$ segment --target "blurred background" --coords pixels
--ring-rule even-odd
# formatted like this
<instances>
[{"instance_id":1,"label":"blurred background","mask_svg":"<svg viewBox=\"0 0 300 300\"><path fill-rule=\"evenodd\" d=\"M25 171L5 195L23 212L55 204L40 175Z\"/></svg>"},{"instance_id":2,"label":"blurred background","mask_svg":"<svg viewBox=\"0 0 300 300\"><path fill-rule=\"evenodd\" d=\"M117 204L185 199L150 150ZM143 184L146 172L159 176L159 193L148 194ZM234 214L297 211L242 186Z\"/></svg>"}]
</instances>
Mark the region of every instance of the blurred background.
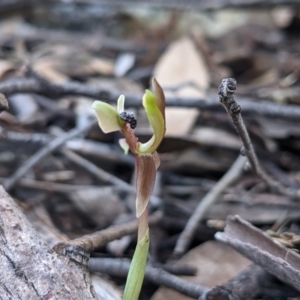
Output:
<instances>
[{"instance_id":1,"label":"blurred background","mask_svg":"<svg viewBox=\"0 0 300 300\"><path fill-rule=\"evenodd\" d=\"M167 100L167 130L165 139L159 149L161 163L155 190L156 200L151 203L151 211L160 210L164 212L163 222L152 228L150 264L161 264L169 260L178 236L197 205L234 162L242 145L225 110L218 101L218 88L223 78L234 77L237 81L237 101L241 105L246 124L258 155L265 169L287 187L299 188L300 180L300 38L300 1L169 1L96 1L91 0L43 1L1 0L0 5L0 91L8 100L10 110L0 113L0 181L21 206L28 217L52 246L59 241L71 239L130 220L134 219L134 195L129 194L121 187L90 170L86 160L101 169L134 186L134 159L131 155L125 156L118 145L119 133L104 135L96 124L91 106L94 100L103 100L115 105L119 94L125 94L127 101L126 110L134 112L138 123L135 133L142 142L147 140L153 135L141 105L143 91L150 86L151 78L155 77L164 89ZM297 249L299 245L284 240L280 234L287 231L299 235L300 204L284 196L272 193L264 183L248 170L234 185L228 187L217 202L210 207L198 230L189 252L181 262L198 268L198 275L185 279L210 287L223 283L240 272L250 263L227 246L214 241L214 233L222 229L227 215L237 214L263 229L273 230L292 248ZM43 145L75 128L80 133L40 161L12 183L8 181ZM255 299L298 299L300 293L273 278L268 280ZM105 246L91 256L98 257L132 257L136 236L128 236ZM148 283L141 294L141 299L191 299ZM105 280L111 291L111 299L119 299L125 280L98 274L96 280ZM88 132L83 131L91 123ZM79 156L77 160L71 154Z\"/></svg>"}]
</instances>

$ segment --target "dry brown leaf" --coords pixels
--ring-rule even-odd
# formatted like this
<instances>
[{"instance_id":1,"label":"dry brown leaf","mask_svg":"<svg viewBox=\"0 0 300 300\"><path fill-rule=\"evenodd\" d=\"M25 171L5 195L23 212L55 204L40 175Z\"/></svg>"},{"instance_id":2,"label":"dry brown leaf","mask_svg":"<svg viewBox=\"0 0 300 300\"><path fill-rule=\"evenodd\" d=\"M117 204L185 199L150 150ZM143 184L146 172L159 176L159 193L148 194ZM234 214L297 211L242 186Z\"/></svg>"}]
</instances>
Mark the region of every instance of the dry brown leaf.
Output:
<instances>
[{"instance_id":1,"label":"dry brown leaf","mask_svg":"<svg viewBox=\"0 0 300 300\"><path fill-rule=\"evenodd\" d=\"M10 124L14 124L18 122L17 118L13 115L10 113L6 111L2 111L4 112L1 112L0 117L0 121L4 121L6 123Z\"/></svg>"},{"instance_id":2,"label":"dry brown leaf","mask_svg":"<svg viewBox=\"0 0 300 300\"><path fill-rule=\"evenodd\" d=\"M196 48L192 40L188 37L184 37L172 43L161 57L156 66L154 71L154 75L162 87L165 88L177 87L175 92L166 90L166 96L169 97L175 96L182 97L189 97L201 98L205 97L210 81L210 77L204 60L200 53ZM166 111L166 124L167 130L166 135L179 136L185 135L192 127L199 113L197 109L167 108Z\"/></svg>"},{"instance_id":3,"label":"dry brown leaf","mask_svg":"<svg viewBox=\"0 0 300 300\"><path fill-rule=\"evenodd\" d=\"M46 79L51 82L56 83L63 83L69 81L69 77L56 70L51 59L49 60L43 60L38 62L34 64L33 68L38 74Z\"/></svg>"},{"instance_id":4,"label":"dry brown leaf","mask_svg":"<svg viewBox=\"0 0 300 300\"><path fill-rule=\"evenodd\" d=\"M114 71L114 65L112 61L104 58L98 58L100 57L94 58L96 57L89 59L89 67L92 69L90 70L96 74L106 75L109 76L113 75Z\"/></svg>"},{"instance_id":5,"label":"dry brown leaf","mask_svg":"<svg viewBox=\"0 0 300 300\"><path fill-rule=\"evenodd\" d=\"M144 90L141 84L125 77L119 78L114 78L96 77L92 77L94 78L90 78L87 82L90 86L98 88L102 88L104 90L111 90L117 93L122 93L126 92L131 93L142 94Z\"/></svg>"},{"instance_id":6,"label":"dry brown leaf","mask_svg":"<svg viewBox=\"0 0 300 300\"><path fill-rule=\"evenodd\" d=\"M104 228L110 225L116 218L120 214L124 213L125 209L124 204L120 200L118 196L111 187L92 187L91 188L76 192L70 193L70 198L79 210L89 216L89 218L97 224L99 229Z\"/></svg>"},{"instance_id":7,"label":"dry brown leaf","mask_svg":"<svg viewBox=\"0 0 300 300\"><path fill-rule=\"evenodd\" d=\"M188 281L211 288L217 285L219 285L229 280L235 276L249 265L250 261L246 259L231 248L223 244L216 241L209 241L189 251L179 262L181 264L189 265L197 268L198 272L197 276L192 277L190 276L180 276ZM167 299L178 300L182 300L193 299L166 288L160 288L150 300L163 300Z\"/></svg>"},{"instance_id":8,"label":"dry brown leaf","mask_svg":"<svg viewBox=\"0 0 300 300\"><path fill-rule=\"evenodd\" d=\"M16 66L10 61L4 60L0 60L0 80L4 79L2 78L8 73L6 72L12 71L16 69Z\"/></svg>"},{"instance_id":9,"label":"dry brown leaf","mask_svg":"<svg viewBox=\"0 0 300 300\"><path fill-rule=\"evenodd\" d=\"M113 75L114 69L114 63L110 59L93 56L85 52L73 47L61 44L62 45L56 45L50 46L46 49L42 48L37 51L33 56L33 69L52 82L61 83L69 80L69 77L81 77L99 74L104 75Z\"/></svg>"},{"instance_id":10,"label":"dry brown leaf","mask_svg":"<svg viewBox=\"0 0 300 300\"><path fill-rule=\"evenodd\" d=\"M166 108L166 136L184 136L190 131L196 120L200 112L196 109L190 108L183 108L169 107L171 108Z\"/></svg>"},{"instance_id":11,"label":"dry brown leaf","mask_svg":"<svg viewBox=\"0 0 300 300\"><path fill-rule=\"evenodd\" d=\"M240 140L237 136L232 134L228 132L217 128L207 127L198 127L194 129L192 134L192 138L201 144L204 145L216 146L221 147L235 149L240 149L242 145L242 144Z\"/></svg>"}]
</instances>

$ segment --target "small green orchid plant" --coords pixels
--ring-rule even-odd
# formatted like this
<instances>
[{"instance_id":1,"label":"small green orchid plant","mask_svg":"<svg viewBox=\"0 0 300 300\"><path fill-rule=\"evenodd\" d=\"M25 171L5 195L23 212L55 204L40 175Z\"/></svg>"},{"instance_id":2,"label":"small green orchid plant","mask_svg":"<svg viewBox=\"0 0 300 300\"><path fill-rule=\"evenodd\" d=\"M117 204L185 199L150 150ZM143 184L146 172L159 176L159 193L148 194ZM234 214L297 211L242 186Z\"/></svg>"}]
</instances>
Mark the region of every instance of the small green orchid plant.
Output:
<instances>
[{"instance_id":1,"label":"small green orchid plant","mask_svg":"<svg viewBox=\"0 0 300 300\"><path fill-rule=\"evenodd\" d=\"M136 215L138 219L138 241L128 275L124 293L124 300L138 300L144 277L149 247L148 209L149 200L153 191L156 175L156 171L159 166L160 162L158 155L156 151L164 136L166 128L165 125L165 99L163 91L157 81L153 78L152 82L154 93L146 89L143 99L143 105L147 115L150 124L153 130L153 135L149 141L145 143L139 142L133 131L132 118L126 120L123 116L127 114L124 110L125 97L121 95L118 100L117 109L107 103L100 101L95 101L92 106L94 108L100 127L104 133L114 132L120 130L126 139L120 139L119 144L127 155L129 149L135 155L136 161L136 188L137 192L136 201Z\"/></svg>"}]
</instances>

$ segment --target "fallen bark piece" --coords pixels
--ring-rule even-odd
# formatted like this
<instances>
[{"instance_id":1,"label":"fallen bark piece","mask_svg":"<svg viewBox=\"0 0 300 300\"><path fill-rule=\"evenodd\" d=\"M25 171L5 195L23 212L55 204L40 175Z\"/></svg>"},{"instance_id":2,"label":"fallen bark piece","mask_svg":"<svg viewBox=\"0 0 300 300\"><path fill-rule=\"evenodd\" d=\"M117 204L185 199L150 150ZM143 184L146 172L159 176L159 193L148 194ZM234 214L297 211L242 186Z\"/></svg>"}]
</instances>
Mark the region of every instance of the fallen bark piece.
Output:
<instances>
[{"instance_id":1,"label":"fallen bark piece","mask_svg":"<svg viewBox=\"0 0 300 300\"><path fill-rule=\"evenodd\" d=\"M46 244L28 221L19 208L0 185L0 263L1 267L0 278L0 291L1 299L28 299L32 300L39 299L83 299L87 300L92 299L97 299L94 292L87 267L88 259L79 258L76 260L57 253ZM78 251L77 255L80 255L82 251ZM78 247L78 250L84 250Z\"/></svg>"},{"instance_id":2,"label":"fallen bark piece","mask_svg":"<svg viewBox=\"0 0 300 300\"><path fill-rule=\"evenodd\" d=\"M276 242L264 232L252 225L238 216L228 216L225 231L216 233L215 238L218 240L230 245L237 251L260 266L273 275L284 282L292 286L300 292L300 255L293 251Z\"/></svg>"}]
</instances>

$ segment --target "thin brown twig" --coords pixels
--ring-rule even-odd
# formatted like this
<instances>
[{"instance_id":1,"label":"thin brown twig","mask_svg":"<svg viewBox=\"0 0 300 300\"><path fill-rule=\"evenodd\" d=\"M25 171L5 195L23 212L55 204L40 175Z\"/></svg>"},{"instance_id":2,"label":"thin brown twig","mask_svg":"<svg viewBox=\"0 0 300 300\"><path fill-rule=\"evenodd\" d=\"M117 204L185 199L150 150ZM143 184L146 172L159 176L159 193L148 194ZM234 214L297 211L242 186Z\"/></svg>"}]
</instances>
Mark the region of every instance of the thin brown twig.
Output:
<instances>
[{"instance_id":1,"label":"thin brown twig","mask_svg":"<svg viewBox=\"0 0 300 300\"><path fill-rule=\"evenodd\" d=\"M87 131L97 122L93 121L80 128L75 128L66 133L59 137L58 137L46 145L29 158L20 168L16 170L14 174L8 178L3 182L3 187L8 191L12 189L19 179L23 176L34 166L45 157L56 149L63 145L66 141L71 139Z\"/></svg>"},{"instance_id":2,"label":"thin brown twig","mask_svg":"<svg viewBox=\"0 0 300 300\"><path fill-rule=\"evenodd\" d=\"M259 162L257 157L252 143L245 125L241 113L241 107L236 101L234 96L236 89L236 80L232 78L226 78L228 79L223 79L221 84L219 87L219 97L221 102L225 108L233 123L237 132L243 143L242 153L247 157L250 164L254 173L262 179L271 189L276 191L281 194L291 197L300 197L300 193L296 190L291 188L287 188L277 181L272 178L263 168ZM254 107L257 104L253 104Z\"/></svg>"},{"instance_id":3,"label":"thin brown twig","mask_svg":"<svg viewBox=\"0 0 300 300\"><path fill-rule=\"evenodd\" d=\"M62 193L69 193L81 190L90 189L88 188L93 188L96 186L90 185L75 185L60 183L45 181L39 181L29 178L20 178L17 183L19 185L23 187L25 187L39 190ZM6 178L0 177L0 183L4 181L5 181Z\"/></svg>"},{"instance_id":4,"label":"thin brown twig","mask_svg":"<svg viewBox=\"0 0 300 300\"><path fill-rule=\"evenodd\" d=\"M104 246L108 243L115 240L127 235L131 234L136 233L138 226L138 220L134 220L123 224L112 226L106 229L87 235L81 237L73 240L68 243L81 247L90 252L100 248ZM162 218L162 212L157 212L150 216L149 217L149 224L154 225L160 222Z\"/></svg>"},{"instance_id":5,"label":"thin brown twig","mask_svg":"<svg viewBox=\"0 0 300 300\"><path fill-rule=\"evenodd\" d=\"M155 268L159 268L163 269L168 272L174 275L181 276L195 276L197 273L197 268L198 267L194 266L179 264L167 264L155 263L151 265Z\"/></svg>"},{"instance_id":6,"label":"thin brown twig","mask_svg":"<svg viewBox=\"0 0 300 300\"><path fill-rule=\"evenodd\" d=\"M120 94L124 94L126 98L126 105L132 107L142 107L142 95L137 94L121 93L113 91L110 91L99 88L93 87L76 82L70 82L63 84L55 84L42 82L37 78L25 78L23 79L13 79L0 83L0 92L7 96L8 95L16 93L35 93L54 97L58 97L66 95L77 95L89 97L95 99L100 99L109 103L115 103ZM239 103L243 106L243 111L245 114L249 114L273 117L299 120L300 116L300 108L296 105L280 105L269 101L257 102L256 99L248 98L242 98ZM172 107L187 107L196 108L200 110L215 111L221 111L218 101L214 98L201 99L176 97L166 98L166 105Z\"/></svg>"},{"instance_id":7,"label":"thin brown twig","mask_svg":"<svg viewBox=\"0 0 300 300\"><path fill-rule=\"evenodd\" d=\"M210 191L209 191L198 205L196 209L192 215L189 219L184 229L181 233L177 241L174 251L174 256L179 256L183 254L187 249L190 244L195 233L200 223L209 207L215 202L217 201L223 191L238 178L239 178L242 173L246 158L240 155L236 160L231 167L226 173Z\"/></svg>"},{"instance_id":8,"label":"thin brown twig","mask_svg":"<svg viewBox=\"0 0 300 300\"><path fill-rule=\"evenodd\" d=\"M148 280L157 285L162 285L169 288L173 289L180 293L192 298L197 299L204 293L209 289L203 286L198 285L184 280L169 273L162 269L158 269L148 266L147 265L145 275L145 279ZM89 262L89 270L92 272L99 272L113 276L126 277L129 270L130 265L130 261L121 259L95 258L91 258Z\"/></svg>"}]
</instances>

